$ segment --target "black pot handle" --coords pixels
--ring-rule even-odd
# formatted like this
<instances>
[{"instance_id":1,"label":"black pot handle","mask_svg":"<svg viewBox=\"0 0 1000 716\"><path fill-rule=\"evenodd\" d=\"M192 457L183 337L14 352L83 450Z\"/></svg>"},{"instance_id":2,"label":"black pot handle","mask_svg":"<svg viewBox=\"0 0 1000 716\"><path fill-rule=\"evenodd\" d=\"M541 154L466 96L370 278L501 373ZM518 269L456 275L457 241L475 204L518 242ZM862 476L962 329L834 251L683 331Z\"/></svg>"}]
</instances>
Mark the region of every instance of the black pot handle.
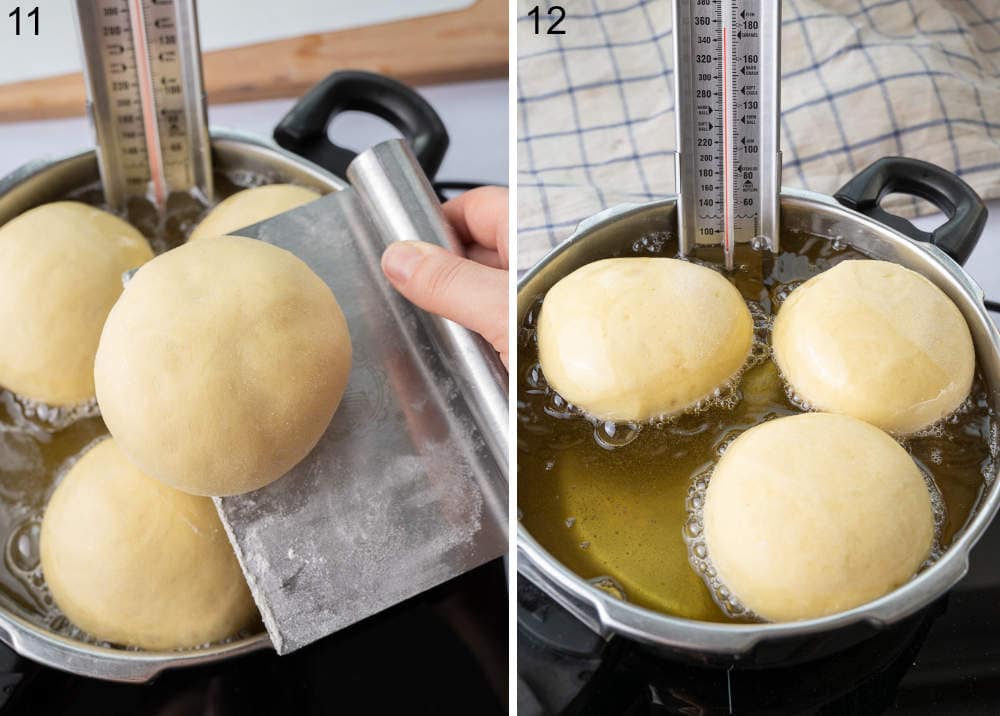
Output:
<instances>
[{"instance_id":1,"label":"black pot handle","mask_svg":"<svg viewBox=\"0 0 1000 716\"><path fill-rule=\"evenodd\" d=\"M346 179L346 169L357 153L333 143L327 137L327 128L335 116L346 111L359 111L376 115L394 125L409 143L427 177L433 179L441 164L449 143L449 137L442 121L430 104L414 90L397 81L381 75L362 71L339 71L331 74L310 89L293 107L274 129L273 137L280 146L301 156Z\"/></svg>"},{"instance_id":2,"label":"black pot handle","mask_svg":"<svg viewBox=\"0 0 1000 716\"><path fill-rule=\"evenodd\" d=\"M955 174L928 162L901 157L886 157L876 161L845 184L834 196L838 202L896 230L914 240L928 242L937 246L960 264L964 264L977 244L986 222L988 213L984 202L969 185ZM912 195L929 201L948 216L948 221L930 233L919 230L908 220L885 211L879 204L886 195L895 192Z\"/></svg>"}]
</instances>

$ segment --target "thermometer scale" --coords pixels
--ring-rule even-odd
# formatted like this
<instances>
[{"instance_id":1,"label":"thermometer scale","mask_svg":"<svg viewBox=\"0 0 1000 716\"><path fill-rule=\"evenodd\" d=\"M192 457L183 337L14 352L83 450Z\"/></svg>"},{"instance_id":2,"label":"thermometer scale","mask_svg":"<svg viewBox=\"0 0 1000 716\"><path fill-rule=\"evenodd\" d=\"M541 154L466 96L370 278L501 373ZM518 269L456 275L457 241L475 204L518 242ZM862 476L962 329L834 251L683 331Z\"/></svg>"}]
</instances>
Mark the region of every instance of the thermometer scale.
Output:
<instances>
[{"instance_id":1,"label":"thermometer scale","mask_svg":"<svg viewBox=\"0 0 1000 716\"><path fill-rule=\"evenodd\" d=\"M129 198L137 196L151 198L162 209L172 192L193 192L210 201L213 192L210 150L200 56L195 0L77 0L75 4L84 57L84 75L88 91L88 107L97 139L99 167L107 203L121 210Z\"/></svg>"},{"instance_id":2,"label":"thermometer scale","mask_svg":"<svg viewBox=\"0 0 1000 716\"><path fill-rule=\"evenodd\" d=\"M774 252L778 250L781 157L779 147L780 85L780 2L776 0L674 0L676 81L678 221L681 253L686 255L702 244L723 245L727 270L733 268L736 242L747 242Z\"/></svg>"}]
</instances>

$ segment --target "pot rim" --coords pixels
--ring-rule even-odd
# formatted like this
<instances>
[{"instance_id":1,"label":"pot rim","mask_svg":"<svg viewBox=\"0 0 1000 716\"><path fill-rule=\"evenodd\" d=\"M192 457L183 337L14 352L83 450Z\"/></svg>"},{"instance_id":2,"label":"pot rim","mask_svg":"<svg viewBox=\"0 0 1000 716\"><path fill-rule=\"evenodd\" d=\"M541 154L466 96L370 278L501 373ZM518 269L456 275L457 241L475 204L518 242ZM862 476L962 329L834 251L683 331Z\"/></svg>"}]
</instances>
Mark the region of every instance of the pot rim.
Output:
<instances>
[{"instance_id":1,"label":"pot rim","mask_svg":"<svg viewBox=\"0 0 1000 716\"><path fill-rule=\"evenodd\" d=\"M57 669L84 676L113 681L139 683L148 681L168 669L202 665L273 647L266 630L226 643L182 651L152 651L120 649L91 644L58 634L0 605L0 638L21 656ZM319 184L338 190L346 188L345 182L321 167L280 147L270 140L242 131L213 127L210 131L212 147L254 152L257 156L292 164ZM41 175L87 160L96 154L96 149L92 148L61 157L29 161L0 179L0 197L20 185Z\"/></svg>"},{"instance_id":2,"label":"pot rim","mask_svg":"<svg viewBox=\"0 0 1000 716\"><path fill-rule=\"evenodd\" d=\"M968 572L970 552L1000 508L1000 486L994 485L983 496L975 514L938 561L901 586L871 602L824 617L792 622L744 624L707 622L662 613L614 598L573 573L535 540L520 521L517 526L518 572L537 584L546 593L604 639L618 633L650 645L739 657L751 651L761 642L784 637L812 635L863 622L879 628L909 616L952 588ZM781 202L815 207L929 254L971 299L995 352L1000 352L1000 334L985 310L983 291L962 267L935 246L912 241L899 232L837 203L832 197L805 190L782 187ZM596 227L620 220L634 212L676 203L677 196L643 204L624 204L612 207L582 221L571 236L556 246L518 280L517 289L519 299L529 282L572 246L584 241Z\"/></svg>"},{"instance_id":3,"label":"pot rim","mask_svg":"<svg viewBox=\"0 0 1000 716\"><path fill-rule=\"evenodd\" d=\"M346 182L325 169L307 159L282 148L273 141L245 131L213 126L209 131L212 148L218 144L223 146L232 145L250 146L266 154L274 154L278 159L294 163L322 184L334 186L339 190L349 186ZM94 147L58 157L30 160L0 178L0 196L7 194L11 189L43 173L62 165L84 160L97 153Z\"/></svg>"}]
</instances>

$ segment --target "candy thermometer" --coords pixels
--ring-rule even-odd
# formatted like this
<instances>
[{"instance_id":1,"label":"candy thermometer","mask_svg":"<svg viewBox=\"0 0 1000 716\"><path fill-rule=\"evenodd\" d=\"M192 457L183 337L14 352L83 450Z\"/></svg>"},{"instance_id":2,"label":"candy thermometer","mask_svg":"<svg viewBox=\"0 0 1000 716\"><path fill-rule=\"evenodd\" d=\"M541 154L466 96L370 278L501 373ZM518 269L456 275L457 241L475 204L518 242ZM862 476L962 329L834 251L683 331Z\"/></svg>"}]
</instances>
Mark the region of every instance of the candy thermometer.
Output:
<instances>
[{"instance_id":1,"label":"candy thermometer","mask_svg":"<svg viewBox=\"0 0 1000 716\"><path fill-rule=\"evenodd\" d=\"M776 0L674 0L677 139L677 182L680 210L678 216L681 254L691 253L699 244L723 245L727 270L733 268L736 242L753 242L757 247L778 251L779 221L778 196L780 189L781 159L779 145L780 90L780 2Z\"/></svg>"},{"instance_id":2,"label":"candy thermometer","mask_svg":"<svg viewBox=\"0 0 1000 716\"><path fill-rule=\"evenodd\" d=\"M121 209L131 196L150 197L161 209L172 192L197 192L210 201L213 191L210 152L201 65L195 0L76 0L75 6L84 56L84 75L88 92L88 108L96 135L99 166L106 199L111 206Z\"/></svg>"}]
</instances>

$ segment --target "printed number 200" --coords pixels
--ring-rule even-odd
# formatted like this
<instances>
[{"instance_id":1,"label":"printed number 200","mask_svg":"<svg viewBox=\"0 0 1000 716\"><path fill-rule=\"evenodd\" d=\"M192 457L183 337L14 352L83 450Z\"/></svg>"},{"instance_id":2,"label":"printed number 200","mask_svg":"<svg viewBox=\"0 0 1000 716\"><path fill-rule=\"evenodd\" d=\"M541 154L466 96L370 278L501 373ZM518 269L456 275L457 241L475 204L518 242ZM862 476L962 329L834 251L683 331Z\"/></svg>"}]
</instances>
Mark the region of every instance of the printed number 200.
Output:
<instances>
[{"instance_id":1,"label":"printed number 200","mask_svg":"<svg viewBox=\"0 0 1000 716\"><path fill-rule=\"evenodd\" d=\"M566 16L566 10L561 6L556 5L548 8L547 15L552 20L545 34L558 35L562 35L566 34L565 30L556 28L562 23ZM540 11L539 6L535 6L528 14L534 21L534 34L540 34Z\"/></svg>"}]
</instances>

